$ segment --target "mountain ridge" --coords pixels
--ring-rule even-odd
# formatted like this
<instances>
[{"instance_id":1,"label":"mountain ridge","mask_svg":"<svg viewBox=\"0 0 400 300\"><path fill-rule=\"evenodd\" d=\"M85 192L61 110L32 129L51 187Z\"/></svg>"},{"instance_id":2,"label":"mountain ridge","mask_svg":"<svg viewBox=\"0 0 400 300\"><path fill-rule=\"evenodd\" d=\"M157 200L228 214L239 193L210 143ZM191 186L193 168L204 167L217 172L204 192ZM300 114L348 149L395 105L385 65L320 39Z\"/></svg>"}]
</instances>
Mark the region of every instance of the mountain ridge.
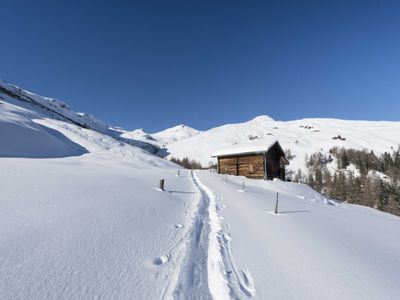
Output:
<instances>
[{"instance_id":1,"label":"mountain ridge","mask_svg":"<svg viewBox=\"0 0 400 300\"><path fill-rule=\"evenodd\" d=\"M119 127L108 124L87 113L76 113L65 103L53 98L40 96L0 80L0 93L4 99L7 95L11 104L23 106L30 105L36 105L40 111L49 111L48 117L65 120L83 128L89 128L118 140L146 150L153 154L181 159L185 157L199 161L204 167L216 162L211 157L212 153L220 148L234 144L261 142L272 136L278 140L284 149L289 150L294 156L289 167L293 171L305 168L305 157L317 152L329 153L330 148L339 147L374 150L378 154L398 148L400 137L400 122L394 121L385 121L347 120L331 118L306 118L288 121L275 120L267 115L263 114L245 122L226 124L201 131L184 124L180 124L155 133L149 133L142 128L130 131ZM18 99L22 103L15 103Z\"/></svg>"}]
</instances>

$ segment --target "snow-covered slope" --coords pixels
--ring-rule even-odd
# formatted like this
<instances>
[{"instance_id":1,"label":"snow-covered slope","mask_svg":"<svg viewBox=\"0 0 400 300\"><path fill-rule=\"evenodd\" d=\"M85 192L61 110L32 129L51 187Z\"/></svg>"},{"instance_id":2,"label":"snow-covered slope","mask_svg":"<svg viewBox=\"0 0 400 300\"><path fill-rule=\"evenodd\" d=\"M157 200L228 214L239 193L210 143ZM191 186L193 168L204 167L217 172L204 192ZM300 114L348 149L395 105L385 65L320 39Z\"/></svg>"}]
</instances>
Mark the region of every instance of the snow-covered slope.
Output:
<instances>
[{"instance_id":1,"label":"snow-covered slope","mask_svg":"<svg viewBox=\"0 0 400 300\"><path fill-rule=\"evenodd\" d=\"M252 120L242 123L225 125L202 132L195 136L167 145L167 149L171 156L179 158L188 157L199 161L206 166L210 163L212 153L223 147L235 144L246 144L267 142L272 138L278 140L284 149L290 149L294 156L289 168L295 171L299 168L304 168L304 159L306 154L310 155L319 151L328 152L333 146L361 149L369 149L378 154L397 148L400 142L400 122L374 121L354 121L334 119L304 119L284 122L274 120L267 116L260 116Z\"/></svg>"},{"instance_id":2,"label":"snow-covered slope","mask_svg":"<svg viewBox=\"0 0 400 300\"><path fill-rule=\"evenodd\" d=\"M133 137L123 137L124 129L111 127L91 116L72 112L65 104L9 87L0 90L0 299L308 299L400 299L398 279L400 275L400 218L365 207L337 203L324 197L305 185L278 181L267 182L232 176L227 177L207 172L182 170L177 174L178 166L143 149L148 143L139 142ZM259 142L255 136L267 128L278 132L276 122L267 117L261 117L247 123L215 128L215 134L200 133L170 144L174 145L192 140L199 142L203 135L202 154L215 146L211 143L226 144L249 140L248 132L241 127L253 128L251 140ZM272 214L279 191L279 215ZM165 179L165 191L157 190L159 179ZM166 141L173 135L168 131L157 138ZM388 133L383 139L382 149L390 141ZM304 142L311 132L296 136ZM266 134L263 139L274 138Z\"/></svg>"},{"instance_id":3,"label":"snow-covered slope","mask_svg":"<svg viewBox=\"0 0 400 300\"><path fill-rule=\"evenodd\" d=\"M44 118L48 118L60 120L77 125L83 128L91 129L95 131L122 141L129 144L142 148L151 153L155 153L159 151L159 147L141 140L136 140L132 138L124 138L121 134L125 131L120 128L112 126L102 121L87 113L78 113L71 110L67 104L53 98L40 96L0 80L0 101L15 105L30 110L29 117L39 119ZM0 130L0 139L4 138L1 136L4 132ZM17 135L14 139L20 140Z\"/></svg>"},{"instance_id":4,"label":"snow-covered slope","mask_svg":"<svg viewBox=\"0 0 400 300\"><path fill-rule=\"evenodd\" d=\"M160 148L165 148L168 144L182 140L192 137L200 133L200 131L183 124L181 124L156 133L148 133L143 129L137 129L133 131L124 131L121 136L125 138L138 140L146 142L155 145Z\"/></svg>"},{"instance_id":5,"label":"snow-covered slope","mask_svg":"<svg viewBox=\"0 0 400 300\"><path fill-rule=\"evenodd\" d=\"M37 116L34 111L29 110L6 102L0 102L0 138L1 142L0 151L0 157L34 157L38 158L61 157L80 155L88 151L78 144L70 140L57 131L33 121Z\"/></svg>"},{"instance_id":6,"label":"snow-covered slope","mask_svg":"<svg viewBox=\"0 0 400 300\"><path fill-rule=\"evenodd\" d=\"M306 185L288 182L253 180L242 177L230 176L225 182L225 176L204 171L196 173L208 199L213 199L213 209L218 213L221 229L221 268L229 274L226 285L230 287L233 299L278 299L282 300L341 299L398 299L400 295L399 277L400 273L400 218L362 206L335 203L324 198ZM278 215L274 214L277 192L279 193ZM244 192L242 188L242 182L246 182Z\"/></svg>"},{"instance_id":7,"label":"snow-covered slope","mask_svg":"<svg viewBox=\"0 0 400 300\"><path fill-rule=\"evenodd\" d=\"M190 137L192 137L200 133L201 132L188 126L183 124L170 128L153 134L152 135L153 138L157 139L162 146L165 146L173 142L175 142L186 139Z\"/></svg>"},{"instance_id":8,"label":"snow-covered slope","mask_svg":"<svg viewBox=\"0 0 400 300\"><path fill-rule=\"evenodd\" d=\"M21 96L2 89L0 95L0 262L0 299L154 299L162 297L170 283L164 279L172 276L173 264L178 264L185 243L178 244L188 232L181 224L188 224L199 200L198 195L190 192L195 187L190 177L175 177L177 166L140 148L125 142L92 117L71 112L60 104L38 96L38 102L25 99L25 91ZM168 192L163 193L156 189L159 178L165 178ZM165 262L170 262L171 267L163 268Z\"/></svg>"}]
</instances>

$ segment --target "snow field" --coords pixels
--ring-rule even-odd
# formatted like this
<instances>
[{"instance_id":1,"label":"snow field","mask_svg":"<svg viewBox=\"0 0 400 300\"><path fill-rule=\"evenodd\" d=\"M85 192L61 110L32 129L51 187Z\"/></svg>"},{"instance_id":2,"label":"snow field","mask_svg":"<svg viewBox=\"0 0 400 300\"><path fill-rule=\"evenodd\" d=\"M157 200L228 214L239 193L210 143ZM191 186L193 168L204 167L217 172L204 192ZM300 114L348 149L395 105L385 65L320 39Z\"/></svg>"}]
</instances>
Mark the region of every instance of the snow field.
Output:
<instances>
[{"instance_id":1,"label":"snow field","mask_svg":"<svg viewBox=\"0 0 400 300\"><path fill-rule=\"evenodd\" d=\"M175 178L176 169L151 166L137 158L119 158L112 155L105 158L91 154L79 158L57 159L0 159L1 173L0 187L1 193L0 208L0 299L82 299L86 298L117 299L158 299L166 289L168 280L179 262L179 253L177 245L184 238L186 226L195 207L196 194L191 193L194 187L190 177ZM160 176L166 179L166 192L161 193L154 190ZM176 228L175 224L185 224L180 228Z\"/></svg>"},{"instance_id":2,"label":"snow field","mask_svg":"<svg viewBox=\"0 0 400 300\"><path fill-rule=\"evenodd\" d=\"M234 257L234 265L243 282L253 281L251 285L258 291L252 296L255 299L397 299L400 294L400 286L398 280L400 273L400 261L398 257L400 250L400 218L368 208L348 204L334 205L326 201L318 193L299 184L274 181L251 180L242 177L228 176L228 183L222 175L206 172L198 172L198 178L223 202L220 213L223 217L222 225L224 232L231 237L230 249ZM280 196L279 215L273 214L277 190ZM238 191L243 181L247 182L245 193ZM243 294L236 298L244 298Z\"/></svg>"}]
</instances>

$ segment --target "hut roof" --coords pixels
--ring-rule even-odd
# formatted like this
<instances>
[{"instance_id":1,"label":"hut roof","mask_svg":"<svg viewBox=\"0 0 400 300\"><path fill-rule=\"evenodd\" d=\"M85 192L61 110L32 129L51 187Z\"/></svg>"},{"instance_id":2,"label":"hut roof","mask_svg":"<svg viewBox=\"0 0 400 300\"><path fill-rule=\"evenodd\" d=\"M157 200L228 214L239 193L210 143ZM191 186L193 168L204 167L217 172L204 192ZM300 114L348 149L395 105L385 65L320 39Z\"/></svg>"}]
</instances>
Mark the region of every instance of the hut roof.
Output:
<instances>
[{"instance_id":1,"label":"hut roof","mask_svg":"<svg viewBox=\"0 0 400 300\"><path fill-rule=\"evenodd\" d=\"M278 144L280 148L279 142L275 139L272 139L267 141L254 143L238 144L228 146L221 148L213 153L211 157L216 157L233 155L244 154L263 153L268 151L275 143L279 143Z\"/></svg>"}]
</instances>

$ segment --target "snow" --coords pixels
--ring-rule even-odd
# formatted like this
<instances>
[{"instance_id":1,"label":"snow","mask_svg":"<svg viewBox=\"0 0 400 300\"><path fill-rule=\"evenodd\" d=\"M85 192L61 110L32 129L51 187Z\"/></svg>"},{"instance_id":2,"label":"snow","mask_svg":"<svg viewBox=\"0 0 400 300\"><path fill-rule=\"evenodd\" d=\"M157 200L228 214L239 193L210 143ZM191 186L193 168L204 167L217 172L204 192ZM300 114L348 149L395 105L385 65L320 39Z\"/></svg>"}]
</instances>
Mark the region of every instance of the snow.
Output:
<instances>
[{"instance_id":1,"label":"snow","mask_svg":"<svg viewBox=\"0 0 400 300\"><path fill-rule=\"evenodd\" d=\"M223 176L206 171L183 170L167 160L151 154L148 150L160 148L132 137L124 137L126 130L108 125L87 114L74 113L62 102L30 93L0 82L15 94L0 91L0 299L316 299L400 299L400 218L367 207L333 202L305 185L279 181L253 180L241 177ZM223 126L166 145L170 150L181 144L182 155L189 151L205 157L221 146L236 142L249 143L249 135L258 136L250 142L255 144L275 138L285 146L293 139L299 139L298 151L291 149L294 154L304 154L325 142L325 149L338 142L322 136L322 132L330 130L342 121L324 125L325 120L315 121L277 122L265 115L245 123ZM397 122L362 122L359 129L355 121L352 145L366 146L367 134L383 134L378 144L369 144L382 151L398 138ZM298 124L317 124L321 131L312 133ZM165 179L165 191L157 191L159 179ZM167 141L171 133L166 132L154 142ZM274 213L277 192L279 196L279 214ZM83 126L77 119L85 120L91 126ZM351 132L336 132L348 138ZM290 125L295 132L289 139ZM37 102L20 99L27 96ZM365 127L365 138L360 127ZM193 142L190 150L188 140Z\"/></svg>"},{"instance_id":2,"label":"snow","mask_svg":"<svg viewBox=\"0 0 400 300\"><path fill-rule=\"evenodd\" d=\"M15 158L1 159L0 163L2 171L1 182L2 198L0 204L0 257L2 262L0 276L0 299L77 299L82 298L153 299L159 297L163 292L173 265L180 259L179 255L172 256L177 243L183 238L185 232L174 227L178 223L187 223L186 212L193 210L193 194L182 193L193 189L192 181L185 177L176 178L174 169L153 166L137 157L116 159L114 155L106 156L90 154L76 158L41 160ZM161 175L166 180L167 192L159 193L153 189Z\"/></svg>"},{"instance_id":3,"label":"snow","mask_svg":"<svg viewBox=\"0 0 400 300\"><path fill-rule=\"evenodd\" d=\"M268 151L277 141L277 140L273 138L269 138L260 143L250 143L235 145L227 146L223 148L219 149L212 154L212 157L216 157L221 156L237 154L256 153L263 153Z\"/></svg>"},{"instance_id":4,"label":"snow","mask_svg":"<svg viewBox=\"0 0 400 300\"><path fill-rule=\"evenodd\" d=\"M170 128L153 134L152 133L152 137L158 141L162 146L165 146L173 142L176 142L187 138L192 137L200 133L200 131L183 124Z\"/></svg>"},{"instance_id":5,"label":"snow","mask_svg":"<svg viewBox=\"0 0 400 300\"><path fill-rule=\"evenodd\" d=\"M121 136L125 138L130 139L139 140L151 143L157 145L158 145L157 141L149 134L147 132L146 133L142 127L141 129L137 129L132 131L122 131L122 132Z\"/></svg>"},{"instance_id":6,"label":"snow","mask_svg":"<svg viewBox=\"0 0 400 300\"><path fill-rule=\"evenodd\" d=\"M361 121L330 119L305 119L290 121L275 121L267 116L261 116L247 122L220 126L201 132L196 135L167 145L166 147L171 157L182 158L186 157L197 160L206 166L217 161L210 157L220 149L234 145L268 144L271 138L276 140L281 144L283 149L290 149L292 154L295 155L288 168L296 172L300 167L304 172L305 166L305 156L321 151L328 155L330 149L336 146L341 147L372 150L378 155L387 152L391 152L398 147L400 139L400 122L376 121ZM332 139L339 135L347 140Z\"/></svg>"},{"instance_id":7,"label":"snow","mask_svg":"<svg viewBox=\"0 0 400 300\"><path fill-rule=\"evenodd\" d=\"M166 147L168 144L182 140L187 138L192 137L200 133L200 131L183 124L181 124L156 133L148 133L143 129L138 129L131 131L126 131L122 130L122 134L121 136L125 138L138 140L146 142L155 145L160 148Z\"/></svg>"},{"instance_id":8,"label":"snow","mask_svg":"<svg viewBox=\"0 0 400 300\"><path fill-rule=\"evenodd\" d=\"M63 102L52 98L40 96L0 80L0 101L3 99L5 103L12 104L28 110L32 119L35 115L37 119L48 118L60 120L77 125L81 127L86 128L119 140L125 143L139 147L151 153L155 153L160 150L158 146L148 142L131 138L125 138L121 135L126 131L118 127L112 126L102 121L87 113L78 113L73 111ZM0 135L4 133L0 131Z\"/></svg>"},{"instance_id":9,"label":"snow","mask_svg":"<svg viewBox=\"0 0 400 300\"><path fill-rule=\"evenodd\" d=\"M400 273L400 218L365 207L345 204L338 205L330 203L319 194L301 184L273 181L252 180L241 177L229 176L226 184L224 176L213 174L209 172L197 172L199 179L216 195L220 214L223 218L223 234L231 237L229 244L234 257L234 268L238 274L242 274L241 282L246 283L244 275L253 282L255 291L253 299L397 299L400 295L400 288L398 280ZM277 190L279 194L279 215L273 214ZM237 192L244 180L246 184L246 193ZM245 298L247 294L239 290L237 298Z\"/></svg>"},{"instance_id":10,"label":"snow","mask_svg":"<svg viewBox=\"0 0 400 300\"><path fill-rule=\"evenodd\" d=\"M0 153L0 157L29 157L40 158L61 157L81 155L88 152L85 148L70 140L61 133L50 128L42 125L38 122L35 122L35 113L28 110L8 103L0 103L0 138L1 142Z\"/></svg>"},{"instance_id":11,"label":"snow","mask_svg":"<svg viewBox=\"0 0 400 300\"><path fill-rule=\"evenodd\" d=\"M0 123L0 194L0 299L77 299L82 298L133 299L154 299L165 293L172 280L172 275L183 257L177 252L182 251L187 230L197 205L198 195L192 191L195 187L192 178L182 172L180 177L175 176L178 167L170 162L101 132L81 127L34 104L25 102L1 93ZM155 190L161 177L166 180L166 192L160 192ZM85 151L78 153L74 152L71 144L78 146Z\"/></svg>"},{"instance_id":12,"label":"snow","mask_svg":"<svg viewBox=\"0 0 400 300\"><path fill-rule=\"evenodd\" d=\"M194 178L200 189L203 190L209 201L208 206L208 213L210 229L209 238L207 269L209 289L213 299L229 299L229 291L227 281L223 273L223 263L220 250L221 246L218 238L221 234L221 222L218 215L216 203L216 198L213 192L199 180L199 179L196 175Z\"/></svg>"}]
</instances>

